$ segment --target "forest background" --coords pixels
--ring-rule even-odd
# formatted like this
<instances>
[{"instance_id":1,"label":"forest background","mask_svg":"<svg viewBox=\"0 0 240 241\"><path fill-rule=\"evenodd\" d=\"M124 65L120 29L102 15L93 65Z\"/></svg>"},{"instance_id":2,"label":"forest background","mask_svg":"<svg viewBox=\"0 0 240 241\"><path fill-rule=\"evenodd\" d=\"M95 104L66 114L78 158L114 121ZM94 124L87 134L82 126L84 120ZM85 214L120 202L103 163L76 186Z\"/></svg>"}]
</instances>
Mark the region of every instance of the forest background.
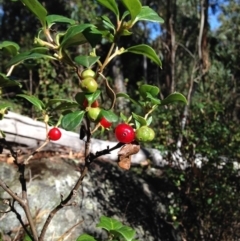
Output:
<instances>
[{"instance_id":1,"label":"forest background","mask_svg":"<svg viewBox=\"0 0 240 241\"><path fill-rule=\"evenodd\" d=\"M121 45L126 48L131 45L147 43L155 49L163 63L161 70L144 57L139 57L129 54L123 55L112 62L108 69L107 75L111 77L111 82L117 92L125 92L133 97L138 95L136 87L144 83L156 85L161 89L159 99L175 91L183 93L188 98L188 105L175 104L155 112L152 126L156 133L156 138L148 147L156 148L163 152L179 149L192 168L186 170L174 169L165 166L163 178L168 182L169 192L174 194L168 204L169 212L165 218L176 228L180 227L185 236L193 240L202 240L202 232L206 240L236 240L240 239L239 226L240 202L238 193L240 188L236 166L240 158L240 70L239 66L240 52L240 0L222 1L214 0L171 0L167 1L155 0L142 0L142 4L154 8L165 21L162 25L139 23L134 28L135 35L122 39ZM15 69L13 74L22 84L22 88L7 88L2 91L0 97L2 102L12 103L12 110L32 117L36 116L34 110L29 103L15 96L20 93L35 94L45 101L54 98L72 98L79 89L79 83L75 74L53 61L37 60L38 69L34 67L30 61L28 65L21 65ZM39 24L36 18L23 8L20 2L0 1L1 11L0 25L1 29L0 42L7 40L17 42L20 46L22 51L30 49ZM40 1L48 10L50 14L57 14L67 16L82 23L96 20L96 16L105 13L93 0L77 0L71 1L53 0L51 1ZM200 169L196 168L194 161L198 154L209 159ZM126 114L131 111L131 106L124 100L118 104L119 110ZM80 54L88 54L90 46L86 44L70 51ZM6 72L5 65L8 60L3 51L0 56L0 72ZM210 28L211 15L218 15L218 28ZM107 47L103 41L97 48L103 56ZM112 140L112 136L109 132L108 140ZM224 164L219 167L224 159Z\"/></svg>"}]
</instances>

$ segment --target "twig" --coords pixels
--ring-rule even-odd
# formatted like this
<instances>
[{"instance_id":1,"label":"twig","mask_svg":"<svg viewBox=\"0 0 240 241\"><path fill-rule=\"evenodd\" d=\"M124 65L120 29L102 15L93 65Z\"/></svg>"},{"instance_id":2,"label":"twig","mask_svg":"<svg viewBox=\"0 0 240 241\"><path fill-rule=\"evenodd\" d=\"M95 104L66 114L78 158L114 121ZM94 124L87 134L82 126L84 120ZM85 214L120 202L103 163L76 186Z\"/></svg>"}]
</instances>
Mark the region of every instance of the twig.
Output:
<instances>
[{"instance_id":1,"label":"twig","mask_svg":"<svg viewBox=\"0 0 240 241\"><path fill-rule=\"evenodd\" d=\"M27 192L26 181L24 176L25 170L25 164L23 163L18 163L17 156L17 154L8 143L5 139L1 139L0 142L1 146L6 147L11 153L14 158L14 162L18 167L18 172L20 173L19 180L21 184L22 190L22 198L21 198L16 194L1 180L0 181L0 186L16 201L21 205L24 211L32 232L32 235L29 234L30 238L31 236L33 241L38 241L38 237L36 228L34 224L33 219L31 215L30 209L28 201ZM11 210L17 215L17 217L21 218L20 214L14 209ZM21 219L18 218L19 220L24 229L26 229L24 224L20 221Z\"/></svg>"},{"instance_id":2,"label":"twig","mask_svg":"<svg viewBox=\"0 0 240 241\"><path fill-rule=\"evenodd\" d=\"M72 230L76 228L79 224L83 223L83 220L82 220L78 222L71 227L59 237L57 241L63 241L66 236L70 234Z\"/></svg>"},{"instance_id":3,"label":"twig","mask_svg":"<svg viewBox=\"0 0 240 241\"><path fill-rule=\"evenodd\" d=\"M39 237L39 241L43 241L48 227L55 214L65 206L67 206L75 194L78 190L84 178L88 172L89 167L92 162L97 158L103 155L109 154L112 151L119 148L125 144L123 143L119 143L110 149L107 146L107 149L97 152L94 154L90 152L90 143L91 137L90 122L88 118L87 117L85 122L84 122L86 129L87 139L85 143L85 164L83 170L82 172L81 170L81 175L72 189L66 198L61 200L61 202L51 211L46 220L43 226L41 233Z\"/></svg>"},{"instance_id":4,"label":"twig","mask_svg":"<svg viewBox=\"0 0 240 241\"><path fill-rule=\"evenodd\" d=\"M31 160L35 154L36 154L44 147L48 144L50 140L49 139L45 140L45 142L37 149L24 161L24 163L25 165L29 163L29 160Z\"/></svg>"}]
</instances>

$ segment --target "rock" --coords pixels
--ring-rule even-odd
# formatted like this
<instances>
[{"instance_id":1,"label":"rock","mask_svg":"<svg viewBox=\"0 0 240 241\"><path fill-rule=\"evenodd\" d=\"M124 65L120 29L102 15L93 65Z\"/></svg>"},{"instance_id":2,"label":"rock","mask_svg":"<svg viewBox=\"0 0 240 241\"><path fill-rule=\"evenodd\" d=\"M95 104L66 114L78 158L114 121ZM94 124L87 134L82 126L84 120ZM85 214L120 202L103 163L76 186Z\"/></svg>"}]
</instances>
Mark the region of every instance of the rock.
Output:
<instances>
[{"instance_id":1,"label":"rock","mask_svg":"<svg viewBox=\"0 0 240 241\"><path fill-rule=\"evenodd\" d=\"M106 238L106 233L100 229L95 227L102 215L115 218L127 225L129 225L136 230L138 239L143 241L174 240L173 235L176 231L160 217L166 212L164 202L158 192L154 187L157 183L153 185L140 178L135 171L123 171L119 169L115 163L95 161L91 166L89 173L85 178L81 187L73 201L76 202L76 206L66 206L56 214L50 224L44 240L56 240L65 232L79 222L81 223L70 232L69 236L64 240L75 240L80 234L85 233L91 234L98 238ZM49 159L32 160L27 168L26 173L29 200L32 214L36 223L38 232L39 233L49 213L60 201L61 195L66 196L80 175L77 166L75 162L57 157L53 157ZM19 195L21 195L20 185L18 179L18 173L16 168L13 164L1 163L0 178L15 192ZM14 237L20 226L15 214L11 212L7 214L1 214L0 230L5 234L9 234ZM18 204L14 204L21 216L24 222L26 222L22 209ZM0 188L0 195L1 199L9 198L9 195ZM6 210L7 206L1 203L0 210ZM160 184L160 179L156 179L156 181Z\"/></svg>"}]
</instances>

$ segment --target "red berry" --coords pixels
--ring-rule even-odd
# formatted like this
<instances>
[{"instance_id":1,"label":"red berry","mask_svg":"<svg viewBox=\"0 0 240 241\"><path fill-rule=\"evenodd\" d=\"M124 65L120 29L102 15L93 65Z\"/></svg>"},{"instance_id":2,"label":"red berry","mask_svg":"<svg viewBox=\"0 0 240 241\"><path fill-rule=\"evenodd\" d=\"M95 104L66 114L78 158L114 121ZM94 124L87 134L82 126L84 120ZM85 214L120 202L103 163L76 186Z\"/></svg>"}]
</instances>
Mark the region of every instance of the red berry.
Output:
<instances>
[{"instance_id":1,"label":"red berry","mask_svg":"<svg viewBox=\"0 0 240 241\"><path fill-rule=\"evenodd\" d=\"M119 124L115 129L115 133L116 139L120 142L125 143L129 143L133 141L135 137L135 133L133 129L130 125L123 123Z\"/></svg>"},{"instance_id":2,"label":"red berry","mask_svg":"<svg viewBox=\"0 0 240 241\"><path fill-rule=\"evenodd\" d=\"M55 141L59 140L60 139L62 134L60 130L58 128L54 127L55 128L50 129L48 133L48 136L50 140Z\"/></svg>"},{"instance_id":3,"label":"red berry","mask_svg":"<svg viewBox=\"0 0 240 241\"><path fill-rule=\"evenodd\" d=\"M108 121L108 120L103 117L100 121L101 126L103 126L105 128L109 128L112 124L112 123Z\"/></svg>"},{"instance_id":4,"label":"red berry","mask_svg":"<svg viewBox=\"0 0 240 241\"><path fill-rule=\"evenodd\" d=\"M95 108L100 106L99 105L99 104L97 100L95 100L91 105L91 107Z\"/></svg>"},{"instance_id":5,"label":"red berry","mask_svg":"<svg viewBox=\"0 0 240 241\"><path fill-rule=\"evenodd\" d=\"M97 100L95 100L91 105L91 107L96 108L94 107L99 107L99 104ZM88 106L88 100L86 99L84 99L83 106L85 108L89 107Z\"/></svg>"}]
</instances>

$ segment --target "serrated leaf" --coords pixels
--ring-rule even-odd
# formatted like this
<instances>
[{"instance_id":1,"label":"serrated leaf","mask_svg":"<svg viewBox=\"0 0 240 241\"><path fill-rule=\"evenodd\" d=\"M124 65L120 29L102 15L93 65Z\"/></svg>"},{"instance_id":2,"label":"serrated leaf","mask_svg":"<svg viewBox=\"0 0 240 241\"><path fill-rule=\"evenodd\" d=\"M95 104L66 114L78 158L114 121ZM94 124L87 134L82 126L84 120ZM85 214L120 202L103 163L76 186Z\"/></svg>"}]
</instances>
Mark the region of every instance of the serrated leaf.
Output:
<instances>
[{"instance_id":1,"label":"serrated leaf","mask_svg":"<svg viewBox=\"0 0 240 241\"><path fill-rule=\"evenodd\" d=\"M100 4L107 8L114 13L117 17L118 19L119 17L119 11L118 6L115 0L97 0Z\"/></svg>"},{"instance_id":2,"label":"serrated leaf","mask_svg":"<svg viewBox=\"0 0 240 241\"><path fill-rule=\"evenodd\" d=\"M143 55L147 57L153 61L155 63L161 67L162 67L162 65L161 61L154 50L149 46L144 44L140 44L140 45L133 46L123 51L125 52L129 52L137 54Z\"/></svg>"},{"instance_id":3,"label":"serrated leaf","mask_svg":"<svg viewBox=\"0 0 240 241\"><path fill-rule=\"evenodd\" d=\"M75 111L65 115L61 120L61 125L63 129L70 131L74 130L76 127L80 125L84 116L85 112L86 111L82 111L76 110L78 111Z\"/></svg>"},{"instance_id":4,"label":"serrated leaf","mask_svg":"<svg viewBox=\"0 0 240 241\"><path fill-rule=\"evenodd\" d=\"M118 121L118 117L115 113L110 110L105 110L101 109L100 116L105 118L110 122L116 122Z\"/></svg>"},{"instance_id":5,"label":"serrated leaf","mask_svg":"<svg viewBox=\"0 0 240 241\"><path fill-rule=\"evenodd\" d=\"M24 61L24 60L31 59L36 59L45 58L52 59L56 60L57 59L49 55L48 54L48 49L44 47L39 47L32 49L32 50L21 53L15 56L8 62L7 67L18 64Z\"/></svg>"},{"instance_id":6,"label":"serrated leaf","mask_svg":"<svg viewBox=\"0 0 240 241\"><path fill-rule=\"evenodd\" d=\"M13 54L13 56L17 54L20 48L18 44L14 42L10 41L4 41L0 43L0 49L6 49L6 51L10 53L12 56Z\"/></svg>"},{"instance_id":7,"label":"serrated leaf","mask_svg":"<svg viewBox=\"0 0 240 241\"><path fill-rule=\"evenodd\" d=\"M144 84L139 87L139 91L140 95L144 98L146 98L147 94L148 93L149 93L154 97L158 95L160 90L158 90L160 89L156 86L145 84Z\"/></svg>"},{"instance_id":8,"label":"serrated leaf","mask_svg":"<svg viewBox=\"0 0 240 241\"><path fill-rule=\"evenodd\" d=\"M139 103L133 99L128 95L124 93L117 93L116 96L117 98L122 97L126 99L128 99L133 103L137 105L140 105L141 107L140 103Z\"/></svg>"},{"instance_id":9,"label":"serrated leaf","mask_svg":"<svg viewBox=\"0 0 240 241\"><path fill-rule=\"evenodd\" d=\"M46 25L46 21L47 11L39 1L35 0L21 0L21 1L40 21L43 27L47 26Z\"/></svg>"},{"instance_id":10,"label":"serrated leaf","mask_svg":"<svg viewBox=\"0 0 240 241\"><path fill-rule=\"evenodd\" d=\"M164 23L164 21L154 10L147 6L142 6L140 13L136 16L135 22L138 21L148 21L153 22Z\"/></svg>"},{"instance_id":11,"label":"serrated leaf","mask_svg":"<svg viewBox=\"0 0 240 241\"><path fill-rule=\"evenodd\" d=\"M39 110L43 110L44 106L45 107L44 103L35 96L31 95L19 94L16 96L22 97L29 101L31 103Z\"/></svg>"},{"instance_id":12,"label":"serrated leaf","mask_svg":"<svg viewBox=\"0 0 240 241\"><path fill-rule=\"evenodd\" d=\"M176 93L173 93L166 97L165 99L161 100L161 105L165 105L175 102L184 102L182 103L187 104L187 99L180 93L174 92Z\"/></svg>"},{"instance_id":13,"label":"serrated leaf","mask_svg":"<svg viewBox=\"0 0 240 241\"><path fill-rule=\"evenodd\" d=\"M66 32L61 42L61 48L66 48L70 46L75 45L82 44L87 42L87 40L83 34L83 31L95 25L89 24L83 24L79 25L71 26Z\"/></svg>"},{"instance_id":14,"label":"serrated leaf","mask_svg":"<svg viewBox=\"0 0 240 241\"><path fill-rule=\"evenodd\" d=\"M48 15L46 18L46 20L48 28L50 28L53 24L58 23L63 23L70 24L72 25L76 23L76 21L72 19L59 15Z\"/></svg>"},{"instance_id":15,"label":"serrated leaf","mask_svg":"<svg viewBox=\"0 0 240 241\"><path fill-rule=\"evenodd\" d=\"M0 88L8 87L13 86L20 86L21 88L21 84L18 82L14 80L13 80L9 77L4 74L0 73Z\"/></svg>"},{"instance_id":16,"label":"serrated leaf","mask_svg":"<svg viewBox=\"0 0 240 241\"><path fill-rule=\"evenodd\" d=\"M132 112L133 119L137 121L138 123L139 121L140 126L144 126L147 125L147 122L143 117L136 114Z\"/></svg>"},{"instance_id":17,"label":"serrated leaf","mask_svg":"<svg viewBox=\"0 0 240 241\"><path fill-rule=\"evenodd\" d=\"M134 237L136 232L131 228L127 226L122 226L122 227L116 230L115 228L114 233L118 233L119 234L127 241L132 241L132 240Z\"/></svg>"},{"instance_id":18,"label":"serrated leaf","mask_svg":"<svg viewBox=\"0 0 240 241\"><path fill-rule=\"evenodd\" d=\"M123 226L122 223L117 220L105 216L101 216L100 221L96 226L100 228L102 228L108 231L113 230L117 230Z\"/></svg>"},{"instance_id":19,"label":"serrated leaf","mask_svg":"<svg viewBox=\"0 0 240 241\"><path fill-rule=\"evenodd\" d=\"M95 64L99 59L101 57L97 56L96 57L92 56L84 56L83 55L75 57L74 61L78 64L88 68Z\"/></svg>"},{"instance_id":20,"label":"serrated leaf","mask_svg":"<svg viewBox=\"0 0 240 241\"><path fill-rule=\"evenodd\" d=\"M131 22L134 22L135 19L140 12L142 7L141 2L138 0L134 0L128 1L130 0L121 0L124 5L130 13L131 17Z\"/></svg>"},{"instance_id":21,"label":"serrated leaf","mask_svg":"<svg viewBox=\"0 0 240 241\"><path fill-rule=\"evenodd\" d=\"M83 234L79 236L76 241L97 241L95 238L87 234Z\"/></svg>"}]
</instances>

